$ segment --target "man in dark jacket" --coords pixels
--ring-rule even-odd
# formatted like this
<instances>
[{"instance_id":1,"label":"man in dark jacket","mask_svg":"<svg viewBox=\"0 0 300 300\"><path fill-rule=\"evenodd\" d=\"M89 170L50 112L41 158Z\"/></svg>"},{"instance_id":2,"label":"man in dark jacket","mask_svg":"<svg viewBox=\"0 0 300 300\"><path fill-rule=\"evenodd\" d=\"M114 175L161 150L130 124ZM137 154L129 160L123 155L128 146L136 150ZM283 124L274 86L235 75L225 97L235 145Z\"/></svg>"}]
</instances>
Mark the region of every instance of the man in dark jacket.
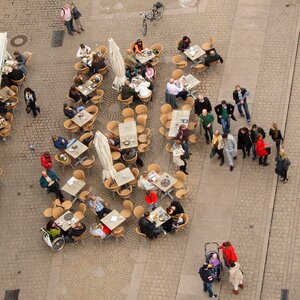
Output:
<instances>
[{"instance_id":1,"label":"man in dark jacket","mask_svg":"<svg viewBox=\"0 0 300 300\"><path fill-rule=\"evenodd\" d=\"M204 59L205 61L204 60L204 65L207 67L209 67L212 62L220 61L220 63L223 63L223 58L217 53L215 48L213 48L211 49L207 51L206 50L206 55Z\"/></svg>"},{"instance_id":2,"label":"man in dark jacket","mask_svg":"<svg viewBox=\"0 0 300 300\"><path fill-rule=\"evenodd\" d=\"M191 41L189 37L186 36L185 35L179 43L178 46L178 50L182 52L183 52L189 48L191 43Z\"/></svg>"},{"instance_id":3,"label":"man in dark jacket","mask_svg":"<svg viewBox=\"0 0 300 300\"><path fill-rule=\"evenodd\" d=\"M69 103L64 103L64 105L63 109L64 115L70 119L72 119L78 112L77 108L74 106L67 104Z\"/></svg>"},{"instance_id":4,"label":"man in dark jacket","mask_svg":"<svg viewBox=\"0 0 300 300\"><path fill-rule=\"evenodd\" d=\"M206 109L208 113L212 111L212 107L209 99L206 97L202 95L199 95L197 99L195 101L194 109L196 114L199 116L202 113L203 109Z\"/></svg>"},{"instance_id":5,"label":"man in dark jacket","mask_svg":"<svg viewBox=\"0 0 300 300\"><path fill-rule=\"evenodd\" d=\"M259 133L261 134L263 139L265 139L265 132L263 128L259 127L255 124L253 124L251 129L250 132L250 138L252 145L253 160L256 160L257 156L256 152L256 148L257 134Z\"/></svg>"},{"instance_id":6,"label":"man in dark jacket","mask_svg":"<svg viewBox=\"0 0 300 300\"><path fill-rule=\"evenodd\" d=\"M218 123L222 125L223 133L226 134L230 133L230 119L232 119L236 121L236 119L234 116L234 107L233 105L228 103L224 100L222 100L220 105L219 103L215 108L214 108L218 118L217 119Z\"/></svg>"},{"instance_id":7,"label":"man in dark jacket","mask_svg":"<svg viewBox=\"0 0 300 300\"><path fill-rule=\"evenodd\" d=\"M184 213L184 210L180 202L176 200L173 200L170 205L170 206L173 210L172 216L176 216L175 215Z\"/></svg>"},{"instance_id":8,"label":"man in dark jacket","mask_svg":"<svg viewBox=\"0 0 300 300\"><path fill-rule=\"evenodd\" d=\"M215 298L219 297L217 295L213 293L212 288L213 277L211 271L210 272L211 267L212 266L207 264L207 263L204 263L202 267L198 270L200 271L198 272L203 282L203 288L204 292L208 292L209 297L211 298ZM210 266L210 268L208 267Z\"/></svg>"},{"instance_id":9,"label":"man in dark jacket","mask_svg":"<svg viewBox=\"0 0 300 300\"><path fill-rule=\"evenodd\" d=\"M148 212L146 212L143 217L142 216L139 220L139 225L141 232L145 234L148 238L153 239L155 239L162 231L163 233L163 229L159 227L160 228L156 228L155 223L156 222L152 222L149 218L150 218L150 213Z\"/></svg>"},{"instance_id":10,"label":"man in dark jacket","mask_svg":"<svg viewBox=\"0 0 300 300\"><path fill-rule=\"evenodd\" d=\"M189 154L189 143L188 145L189 139L189 134L188 129L186 125L183 124L179 126L179 130L177 136L176 135L176 140L180 140L183 150L185 151L187 156L191 154L190 152Z\"/></svg>"},{"instance_id":11,"label":"man in dark jacket","mask_svg":"<svg viewBox=\"0 0 300 300\"><path fill-rule=\"evenodd\" d=\"M250 150L252 145L250 137L249 129L247 127L243 127L239 129L238 134L238 149L241 149L243 153L243 158L245 158L247 153L249 157L250 155Z\"/></svg>"},{"instance_id":12,"label":"man in dark jacket","mask_svg":"<svg viewBox=\"0 0 300 300\"><path fill-rule=\"evenodd\" d=\"M248 124L252 123L251 122L251 119L248 107L246 96L250 95L249 94L248 92L245 88L241 88L240 85L236 85L235 88L235 90L233 92L233 98L238 108L238 110L241 116L244 117L246 114L246 119ZM244 108L245 114L243 112L242 107Z\"/></svg>"}]
</instances>

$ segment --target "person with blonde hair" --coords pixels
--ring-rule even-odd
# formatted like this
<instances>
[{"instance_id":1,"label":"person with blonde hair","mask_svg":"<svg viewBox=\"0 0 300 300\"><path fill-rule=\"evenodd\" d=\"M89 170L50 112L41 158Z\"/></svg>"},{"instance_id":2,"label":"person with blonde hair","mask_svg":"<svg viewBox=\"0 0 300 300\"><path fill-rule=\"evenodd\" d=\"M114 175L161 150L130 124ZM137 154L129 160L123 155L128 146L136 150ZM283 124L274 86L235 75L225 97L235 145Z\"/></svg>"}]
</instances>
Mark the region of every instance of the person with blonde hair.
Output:
<instances>
[{"instance_id":1,"label":"person with blonde hair","mask_svg":"<svg viewBox=\"0 0 300 300\"><path fill-rule=\"evenodd\" d=\"M273 122L272 127L269 131L269 137L270 135L273 141L274 141L276 145L277 155L279 155L280 149L280 145L284 143L284 140L282 135L280 129L278 129L278 127L276 123L274 123Z\"/></svg>"},{"instance_id":2,"label":"person with blonde hair","mask_svg":"<svg viewBox=\"0 0 300 300\"><path fill-rule=\"evenodd\" d=\"M287 174L287 172L291 163L287 156L287 154L285 150L283 149L281 150L280 150L279 154L276 158L276 164L275 173L279 175L281 181L282 179L283 183L287 183L288 179Z\"/></svg>"}]
</instances>

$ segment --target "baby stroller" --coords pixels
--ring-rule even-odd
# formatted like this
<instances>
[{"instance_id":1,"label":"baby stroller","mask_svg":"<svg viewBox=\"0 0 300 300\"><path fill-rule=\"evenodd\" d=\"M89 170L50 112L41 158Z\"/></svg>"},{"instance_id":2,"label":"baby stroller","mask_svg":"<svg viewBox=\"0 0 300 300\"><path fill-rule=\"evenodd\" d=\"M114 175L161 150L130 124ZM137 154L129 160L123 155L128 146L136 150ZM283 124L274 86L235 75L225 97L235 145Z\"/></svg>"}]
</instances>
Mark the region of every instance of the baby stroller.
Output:
<instances>
[{"instance_id":1,"label":"baby stroller","mask_svg":"<svg viewBox=\"0 0 300 300\"><path fill-rule=\"evenodd\" d=\"M42 236L43 241L52 249L52 251L56 252L60 250L64 247L65 243L65 241L64 237L60 236L61 237L57 237L54 239L52 239L49 233L43 228L41 228Z\"/></svg>"},{"instance_id":2,"label":"baby stroller","mask_svg":"<svg viewBox=\"0 0 300 300\"><path fill-rule=\"evenodd\" d=\"M219 281L221 280L221 270L223 270L223 265L220 259L219 251L218 246L219 248L219 244L216 242L206 242L204 246L206 263L210 263L209 262L215 253L216 256L219 261L219 265L215 267L212 268L213 277Z\"/></svg>"}]
</instances>

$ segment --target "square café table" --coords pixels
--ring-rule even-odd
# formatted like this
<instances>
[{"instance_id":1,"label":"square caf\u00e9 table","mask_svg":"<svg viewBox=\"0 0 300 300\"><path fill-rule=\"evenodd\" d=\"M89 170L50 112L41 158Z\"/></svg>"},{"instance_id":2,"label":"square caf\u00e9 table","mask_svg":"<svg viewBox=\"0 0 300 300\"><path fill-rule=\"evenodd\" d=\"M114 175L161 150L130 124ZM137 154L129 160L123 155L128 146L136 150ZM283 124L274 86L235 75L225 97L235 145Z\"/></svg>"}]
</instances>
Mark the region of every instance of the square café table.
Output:
<instances>
[{"instance_id":1,"label":"square caf\u00e9 table","mask_svg":"<svg viewBox=\"0 0 300 300\"><path fill-rule=\"evenodd\" d=\"M86 159L88 157L79 158L83 153L89 149L89 148L79 141L77 140L72 144L66 149L65 148L65 152L71 156L73 158L78 160L75 165L76 166Z\"/></svg>"},{"instance_id":2,"label":"square caf\u00e9 table","mask_svg":"<svg viewBox=\"0 0 300 300\"><path fill-rule=\"evenodd\" d=\"M193 61L197 60L198 59L206 53L199 45L194 45L188 48L188 49L184 51L184 53L187 57Z\"/></svg>"},{"instance_id":3,"label":"square caf\u00e9 table","mask_svg":"<svg viewBox=\"0 0 300 300\"><path fill-rule=\"evenodd\" d=\"M172 186L177 182L177 179L173 177L166 172L163 172L156 181L153 182L154 185L158 187L158 188L164 192L164 193L161 197L161 199L168 195L172 200L173 198L173 196L171 194L171 193L173 190ZM162 184L163 179L164 180L167 179L170 181L168 185Z\"/></svg>"},{"instance_id":4,"label":"square caf\u00e9 table","mask_svg":"<svg viewBox=\"0 0 300 300\"><path fill-rule=\"evenodd\" d=\"M161 207L159 207L150 213L150 219L153 221L155 221L155 227L159 227L171 218L171 216L167 214L167 212Z\"/></svg>"},{"instance_id":5,"label":"square caf\u00e9 table","mask_svg":"<svg viewBox=\"0 0 300 300\"><path fill-rule=\"evenodd\" d=\"M7 86L3 87L0 91L0 98L2 98L2 101L6 101L10 99L12 97L16 95L14 91L13 91L8 87Z\"/></svg>"},{"instance_id":6,"label":"square caf\u00e9 table","mask_svg":"<svg viewBox=\"0 0 300 300\"><path fill-rule=\"evenodd\" d=\"M74 178L76 177L71 177L67 182L62 188L62 190L75 197L73 200L73 204L77 199L77 196L76 196L86 184L85 181Z\"/></svg>"},{"instance_id":7,"label":"square caf\u00e9 table","mask_svg":"<svg viewBox=\"0 0 300 300\"><path fill-rule=\"evenodd\" d=\"M111 230L113 230L126 220L117 210L114 210L108 214L103 218L100 221L105 225Z\"/></svg>"},{"instance_id":8,"label":"square caf\u00e9 table","mask_svg":"<svg viewBox=\"0 0 300 300\"><path fill-rule=\"evenodd\" d=\"M130 169L131 168L126 168L122 170L113 175L115 182L116 180L117 185L120 186L124 185L135 179L135 178Z\"/></svg>"},{"instance_id":9,"label":"square caf\u00e9 table","mask_svg":"<svg viewBox=\"0 0 300 300\"><path fill-rule=\"evenodd\" d=\"M190 116L190 111L186 110L173 110L172 117L170 125L170 127L168 135L170 137L175 137L177 136L180 125L185 124L187 127L188 125L188 124Z\"/></svg>"},{"instance_id":10,"label":"square caf\u00e9 table","mask_svg":"<svg viewBox=\"0 0 300 300\"><path fill-rule=\"evenodd\" d=\"M66 231L71 228L71 226L79 221L73 214L72 212L68 211L62 215L57 219L54 221L59 227L65 231Z\"/></svg>"},{"instance_id":11,"label":"square caf\u00e9 table","mask_svg":"<svg viewBox=\"0 0 300 300\"><path fill-rule=\"evenodd\" d=\"M76 87L77 90L85 96L89 95L90 94L96 90L99 84L100 83L93 82L93 81L89 79L90 80L88 80L83 84Z\"/></svg>"},{"instance_id":12,"label":"square caf\u00e9 table","mask_svg":"<svg viewBox=\"0 0 300 300\"><path fill-rule=\"evenodd\" d=\"M145 48L142 54L137 53L136 55L136 59L141 63L144 64L150 60L155 57L155 55L152 50L146 49ZM149 53L151 54L148 54Z\"/></svg>"},{"instance_id":13,"label":"square caf\u00e9 table","mask_svg":"<svg viewBox=\"0 0 300 300\"><path fill-rule=\"evenodd\" d=\"M80 127L84 126L84 125L90 121L93 117L90 113L85 110L81 110L83 111L78 112L71 120L77 125Z\"/></svg>"},{"instance_id":14,"label":"square caf\u00e9 table","mask_svg":"<svg viewBox=\"0 0 300 300\"><path fill-rule=\"evenodd\" d=\"M119 129L120 143L121 149L126 149L136 147L138 146L137 134L137 130L135 121L131 121L133 122L121 123L119 123Z\"/></svg>"}]
</instances>

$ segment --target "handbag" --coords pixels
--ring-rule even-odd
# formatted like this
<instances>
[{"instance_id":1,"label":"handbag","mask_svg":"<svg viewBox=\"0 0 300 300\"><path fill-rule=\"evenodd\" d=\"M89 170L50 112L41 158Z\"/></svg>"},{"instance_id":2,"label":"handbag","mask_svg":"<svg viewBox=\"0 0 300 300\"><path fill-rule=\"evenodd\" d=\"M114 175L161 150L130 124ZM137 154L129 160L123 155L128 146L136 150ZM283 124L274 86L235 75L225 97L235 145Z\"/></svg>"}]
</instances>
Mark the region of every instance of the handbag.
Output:
<instances>
[{"instance_id":1,"label":"handbag","mask_svg":"<svg viewBox=\"0 0 300 300\"><path fill-rule=\"evenodd\" d=\"M267 147L265 148L269 156L271 153L271 147Z\"/></svg>"}]
</instances>

